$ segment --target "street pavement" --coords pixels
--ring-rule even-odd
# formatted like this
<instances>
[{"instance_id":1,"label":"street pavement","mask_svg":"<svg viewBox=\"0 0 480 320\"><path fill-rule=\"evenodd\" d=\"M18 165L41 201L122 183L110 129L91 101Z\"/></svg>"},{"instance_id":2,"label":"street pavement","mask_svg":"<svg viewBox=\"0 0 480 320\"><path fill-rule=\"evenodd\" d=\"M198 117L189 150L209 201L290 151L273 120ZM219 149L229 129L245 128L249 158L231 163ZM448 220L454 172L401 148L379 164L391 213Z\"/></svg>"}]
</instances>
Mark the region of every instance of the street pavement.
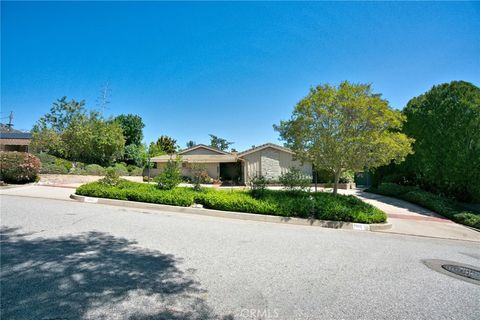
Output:
<instances>
[{"instance_id":1,"label":"street pavement","mask_svg":"<svg viewBox=\"0 0 480 320\"><path fill-rule=\"evenodd\" d=\"M2 232L1 255L1 319L395 319L480 319L480 286L429 269L422 261L426 259L439 259L480 266L480 246L475 242L439 239L402 235L257 222L83 203L72 201L1 195L0 204Z\"/></svg>"}]
</instances>

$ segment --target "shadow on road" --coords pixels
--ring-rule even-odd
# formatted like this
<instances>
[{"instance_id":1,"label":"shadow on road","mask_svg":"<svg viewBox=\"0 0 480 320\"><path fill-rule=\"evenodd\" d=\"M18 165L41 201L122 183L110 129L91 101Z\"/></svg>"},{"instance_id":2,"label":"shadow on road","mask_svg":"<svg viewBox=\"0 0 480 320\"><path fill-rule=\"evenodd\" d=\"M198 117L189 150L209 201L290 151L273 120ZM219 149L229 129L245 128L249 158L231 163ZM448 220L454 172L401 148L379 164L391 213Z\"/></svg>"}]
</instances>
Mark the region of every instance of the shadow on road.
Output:
<instances>
[{"instance_id":1,"label":"shadow on road","mask_svg":"<svg viewBox=\"0 0 480 320\"><path fill-rule=\"evenodd\" d=\"M111 319L219 319L202 299L203 291L197 281L177 268L178 259L171 255L136 247L135 242L98 232L54 238L30 238L28 234L21 234L17 228L1 228L1 309L2 319ZM222 319L232 319L231 315Z\"/></svg>"}]
</instances>

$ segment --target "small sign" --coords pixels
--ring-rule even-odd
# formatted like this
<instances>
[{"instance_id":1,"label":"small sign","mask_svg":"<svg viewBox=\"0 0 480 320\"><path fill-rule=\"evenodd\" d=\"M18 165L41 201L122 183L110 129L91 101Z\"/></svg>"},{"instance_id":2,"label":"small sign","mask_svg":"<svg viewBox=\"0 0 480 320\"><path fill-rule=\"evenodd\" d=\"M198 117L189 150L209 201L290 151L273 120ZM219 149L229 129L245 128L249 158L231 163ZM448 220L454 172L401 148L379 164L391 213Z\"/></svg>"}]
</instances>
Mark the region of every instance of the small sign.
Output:
<instances>
[{"instance_id":1,"label":"small sign","mask_svg":"<svg viewBox=\"0 0 480 320\"><path fill-rule=\"evenodd\" d=\"M367 231L369 230L369 226L364 224L360 224L354 223L353 226L353 230Z\"/></svg>"},{"instance_id":2,"label":"small sign","mask_svg":"<svg viewBox=\"0 0 480 320\"><path fill-rule=\"evenodd\" d=\"M85 197L84 202L91 203L97 203L98 201L98 199L96 198Z\"/></svg>"}]
</instances>

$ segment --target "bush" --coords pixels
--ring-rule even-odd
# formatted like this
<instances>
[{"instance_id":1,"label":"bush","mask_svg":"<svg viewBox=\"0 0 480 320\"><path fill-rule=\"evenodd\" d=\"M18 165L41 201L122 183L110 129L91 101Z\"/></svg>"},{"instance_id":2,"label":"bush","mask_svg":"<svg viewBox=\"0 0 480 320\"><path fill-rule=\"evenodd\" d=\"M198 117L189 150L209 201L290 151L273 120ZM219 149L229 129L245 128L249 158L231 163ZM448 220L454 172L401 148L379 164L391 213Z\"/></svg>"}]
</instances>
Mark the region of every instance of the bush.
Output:
<instances>
[{"instance_id":1,"label":"bush","mask_svg":"<svg viewBox=\"0 0 480 320\"><path fill-rule=\"evenodd\" d=\"M107 168L105 177L99 180L102 183L107 185L114 186L118 184L120 180L120 177L118 173L115 169L116 168Z\"/></svg>"},{"instance_id":2,"label":"bush","mask_svg":"<svg viewBox=\"0 0 480 320\"><path fill-rule=\"evenodd\" d=\"M329 193L290 192L269 190L264 190L261 196L254 198L250 192L240 191L226 191L207 188L197 191L190 188L175 188L168 190L160 190L152 185L121 180L114 186L99 182L89 183L81 186L77 189L76 193L81 195L126 200L181 206L190 206L196 203L201 204L206 208L220 210L275 215L290 217L314 218L328 220L367 223L377 223L386 221L385 213L353 196L334 195Z\"/></svg>"},{"instance_id":3,"label":"bush","mask_svg":"<svg viewBox=\"0 0 480 320\"><path fill-rule=\"evenodd\" d=\"M42 152L35 155L40 159L42 164L41 173L50 174L67 174L72 168L72 164L70 161L47 154L47 153Z\"/></svg>"},{"instance_id":4,"label":"bush","mask_svg":"<svg viewBox=\"0 0 480 320\"><path fill-rule=\"evenodd\" d=\"M170 190L176 187L182 182L180 166L180 159L178 158L174 160L169 160L162 172L153 180L157 182L157 188L163 190Z\"/></svg>"},{"instance_id":5,"label":"bush","mask_svg":"<svg viewBox=\"0 0 480 320\"><path fill-rule=\"evenodd\" d=\"M377 193L389 196L398 196L417 189L416 187L399 185L394 183L381 183L376 190L377 190Z\"/></svg>"},{"instance_id":6,"label":"bush","mask_svg":"<svg viewBox=\"0 0 480 320\"><path fill-rule=\"evenodd\" d=\"M38 157L28 153L18 152L6 152L0 151L0 180L5 182L16 183L25 183L35 181L38 177L41 167L41 163Z\"/></svg>"},{"instance_id":7,"label":"bush","mask_svg":"<svg viewBox=\"0 0 480 320\"><path fill-rule=\"evenodd\" d=\"M293 191L297 190L304 191L310 187L311 183L311 178L303 174L300 169L295 167L291 167L288 172L284 173L280 176L279 181L284 187L288 191Z\"/></svg>"},{"instance_id":8,"label":"bush","mask_svg":"<svg viewBox=\"0 0 480 320\"><path fill-rule=\"evenodd\" d=\"M353 183L354 181L354 172L352 171L347 171L342 173L339 179L339 183L343 183L344 184L349 183Z\"/></svg>"},{"instance_id":9,"label":"bush","mask_svg":"<svg viewBox=\"0 0 480 320\"><path fill-rule=\"evenodd\" d=\"M106 171L102 166L95 164L88 164L90 165L86 165L84 170L86 175L95 175L100 176L105 175Z\"/></svg>"},{"instance_id":10,"label":"bush","mask_svg":"<svg viewBox=\"0 0 480 320\"><path fill-rule=\"evenodd\" d=\"M480 229L480 214L464 210L461 206L454 201L445 197L438 195L419 189L416 187L398 185L391 183L381 183L378 188L371 188L366 191L370 192L392 196L414 203L431 210L441 215L459 223L476 228Z\"/></svg>"},{"instance_id":11,"label":"bush","mask_svg":"<svg viewBox=\"0 0 480 320\"><path fill-rule=\"evenodd\" d=\"M143 170L143 168L135 166L136 165L129 165L127 166L128 174L131 176L142 176Z\"/></svg>"},{"instance_id":12,"label":"bush","mask_svg":"<svg viewBox=\"0 0 480 320\"><path fill-rule=\"evenodd\" d=\"M257 175L250 179L249 185L250 183L251 194L255 197L257 197L263 195L268 183L268 181L265 176L261 175Z\"/></svg>"},{"instance_id":13,"label":"bush","mask_svg":"<svg viewBox=\"0 0 480 320\"><path fill-rule=\"evenodd\" d=\"M109 167L111 168L115 171L117 175L121 176L125 176L129 175L129 172L126 165L122 163L116 163L113 167Z\"/></svg>"},{"instance_id":14,"label":"bush","mask_svg":"<svg viewBox=\"0 0 480 320\"><path fill-rule=\"evenodd\" d=\"M46 174L68 174L69 172L65 166L54 164L50 164L46 163L48 164L42 164L41 173Z\"/></svg>"}]
</instances>

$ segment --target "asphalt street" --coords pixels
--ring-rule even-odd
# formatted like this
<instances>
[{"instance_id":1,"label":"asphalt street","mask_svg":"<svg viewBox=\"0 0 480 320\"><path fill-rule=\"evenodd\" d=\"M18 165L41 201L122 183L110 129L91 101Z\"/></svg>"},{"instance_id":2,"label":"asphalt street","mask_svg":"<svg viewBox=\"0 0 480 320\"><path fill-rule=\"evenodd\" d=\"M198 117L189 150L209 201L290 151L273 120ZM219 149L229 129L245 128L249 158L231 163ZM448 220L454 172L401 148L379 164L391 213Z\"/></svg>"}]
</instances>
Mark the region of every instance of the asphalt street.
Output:
<instances>
[{"instance_id":1,"label":"asphalt street","mask_svg":"<svg viewBox=\"0 0 480 320\"><path fill-rule=\"evenodd\" d=\"M426 259L440 259L480 266L480 244L472 242L401 235L266 223L116 207L67 201L1 195L0 202L2 233L1 244L1 319L8 319L405 319L480 319L480 286L429 269L422 261Z\"/></svg>"}]
</instances>

